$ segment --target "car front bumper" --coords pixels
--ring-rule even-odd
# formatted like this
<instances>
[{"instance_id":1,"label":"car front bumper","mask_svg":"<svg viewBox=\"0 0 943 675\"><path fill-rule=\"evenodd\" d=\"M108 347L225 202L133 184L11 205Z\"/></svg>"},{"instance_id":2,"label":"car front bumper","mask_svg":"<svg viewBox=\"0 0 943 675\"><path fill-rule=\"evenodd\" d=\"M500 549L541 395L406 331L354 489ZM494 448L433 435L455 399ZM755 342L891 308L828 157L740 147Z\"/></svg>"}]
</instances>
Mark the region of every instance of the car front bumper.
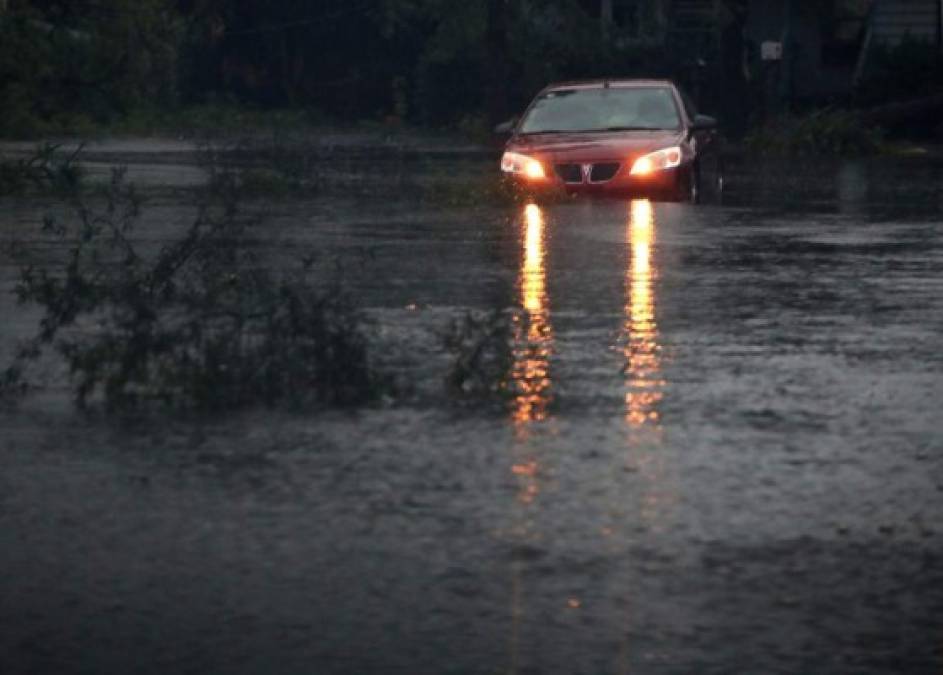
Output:
<instances>
[{"instance_id":1,"label":"car front bumper","mask_svg":"<svg viewBox=\"0 0 943 675\"><path fill-rule=\"evenodd\" d=\"M555 174L541 179L533 179L513 174L504 174L504 179L520 194L536 197L569 195L573 196L627 198L649 198L659 200L677 200L683 195L686 176L690 169L689 165L658 171L644 176L634 176L625 171L621 171L610 180L597 182L584 181L578 182L565 182Z\"/></svg>"}]
</instances>

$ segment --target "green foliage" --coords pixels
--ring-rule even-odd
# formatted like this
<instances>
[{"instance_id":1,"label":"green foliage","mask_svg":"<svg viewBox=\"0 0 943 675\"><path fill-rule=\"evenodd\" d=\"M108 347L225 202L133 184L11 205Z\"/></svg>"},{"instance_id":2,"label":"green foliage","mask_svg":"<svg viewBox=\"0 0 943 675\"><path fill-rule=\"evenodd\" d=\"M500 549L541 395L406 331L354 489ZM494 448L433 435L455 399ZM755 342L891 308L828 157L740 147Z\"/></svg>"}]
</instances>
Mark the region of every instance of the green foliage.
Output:
<instances>
[{"instance_id":1,"label":"green foliage","mask_svg":"<svg viewBox=\"0 0 943 675\"><path fill-rule=\"evenodd\" d=\"M180 25L171 0L78 0L68 3L43 3L26 0L11 0L5 12L0 13L0 136L26 136L67 131L108 120L146 102L159 101L166 105L172 104L177 94L177 44Z\"/></svg>"},{"instance_id":2,"label":"green foliage","mask_svg":"<svg viewBox=\"0 0 943 675\"><path fill-rule=\"evenodd\" d=\"M320 111L344 119L381 119L437 125L478 118L490 124L512 112L519 112L536 90L552 80L605 75L662 74L667 60L658 47L640 45L640 39L615 25L603 38L597 12L579 0L517 0L459 3L448 0L385 0L352 4L347 0L286 0L275 4L226 0L76 0L70 3L10 0L0 16L0 136L29 136L86 130L96 126L117 124L117 130L166 129L169 121L182 121L181 128L220 129L265 123L261 115L231 115L225 110L238 103L262 110L285 108ZM167 116L183 102L183 112Z\"/></svg>"},{"instance_id":3,"label":"green foliage","mask_svg":"<svg viewBox=\"0 0 943 675\"><path fill-rule=\"evenodd\" d=\"M492 126L498 119L493 115L520 112L538 89L553 81L604 76L657 76L667 73L668 61L661 47L634 40L614 25L607 40L601 36L599 19L576 0L492 3L482 2L457 4L436 0L411 4L412 12L417 13L416 5L425 6L422 25L428 26L425 39L418 43L421 48L412 58L414 110L421 121L428 123L453 123L484 114ZM489 107L488 96L499 96L503 111ZM499 17L488 12L489 5L503 7ZM495 39L489 32L497 21L500 35Z\"/></svg>"},{"instance_id":4,"label":"green foliage","mask_svg":"<svg viewBox=\"0 0 943 675\"><path fill-rule=\"evenodd\" d=\"M259 403L291 402L341 405L365 402L377 394L378 380L370 368L360 314L337 280L325 283L313 257L300 262L293 272L272 272L286 267L263 263L246 235L255 223L238 214L234 183L218 182L214 199L204 202L184 234L151 252L135 241L133 233L141 214L142 199L116 170L99 209L79 200L74 223L46 219L42 231L67 247L65 264L24 264L17 290L20 302L38 306L44 312L37 335L23 347L2 378L6 392L23 385L27 366L49 348L65 360L71 375L77 404L82 407L101 399L109 410L125 409L152 400L174 407L217 410Z\"/></svg>"},{"instance_id":5,"label":"green foliage","mask_svg":"<svg viewBox=\"0 0 943 675\"><path fill-rule=\"evenodd\" d=\"M774 119L748 133L744 142L752 151L762 154L795 155L830 155L849 156L874 154L883 150L883 138L880 130L868 126L852 111L833 109L822 109L803 116L786 115Z\"/></svg>"},{"instance_id":6,"label":"green foliage","mask_svg":"<svg viewBox=\"0 0 943 675\"><path fill-rule=\"evenodd\" d=\"M496 311L490 313L470 312L451 322L443 336L443 344L453 358L446 379L447 390L460 400L482 401L492 399L505 402L509 396L507 380L512 364L512 333L514 314L502 311Z\"/></svg>"},{"instance_id":7,"label":"green foliage","mask_svg":"<svg viewBox=\"0 0 943 675\"><path fill-rule=\"evenodd\" d=\"M447 177L435 179L414 188L413 194L422 200L440 205L452 207L473 207L485 205L491 206L521 203L527 197L498 176L490 175L483 176Z\"/></svg>"}]
</instances>

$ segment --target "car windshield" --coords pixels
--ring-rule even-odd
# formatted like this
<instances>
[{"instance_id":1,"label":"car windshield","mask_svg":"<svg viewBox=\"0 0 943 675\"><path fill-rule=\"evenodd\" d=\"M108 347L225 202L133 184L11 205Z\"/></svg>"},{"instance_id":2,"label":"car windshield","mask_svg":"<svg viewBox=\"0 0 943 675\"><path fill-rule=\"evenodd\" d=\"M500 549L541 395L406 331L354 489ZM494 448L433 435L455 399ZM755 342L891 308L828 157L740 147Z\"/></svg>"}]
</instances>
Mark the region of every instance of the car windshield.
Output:
<instances>
[{"instance_id":1,"label":"car windshield","mask_svg":"<svg viewBox=\"0 0 943 675\"><path fill-rule=\"evenodd\" d=\"M676 129L680 127L680 118L674 97L669 87L610 87L587 89L564 89L547 92L537 99L521 123L520 132L525 134L636 129Z\"/></svg>"}]
</instances>

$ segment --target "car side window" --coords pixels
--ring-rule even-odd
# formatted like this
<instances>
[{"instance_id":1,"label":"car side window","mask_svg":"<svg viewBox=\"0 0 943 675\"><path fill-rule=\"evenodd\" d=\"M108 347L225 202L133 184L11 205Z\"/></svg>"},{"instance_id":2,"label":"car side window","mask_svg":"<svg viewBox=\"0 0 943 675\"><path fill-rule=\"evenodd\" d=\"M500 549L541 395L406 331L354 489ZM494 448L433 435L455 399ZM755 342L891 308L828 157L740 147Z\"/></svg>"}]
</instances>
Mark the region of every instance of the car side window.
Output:
<instances>
[{"instance_id":1,"label":"car side window","mask_svg":"<svg viewBox=\"0 0 943 675\"><path fill-rule=\"evenodd\" d=\"M690 96L684 91L679 89L685 111L689 119L693 121L698 113L696 106Z\"/></svg>"}]
</instances>

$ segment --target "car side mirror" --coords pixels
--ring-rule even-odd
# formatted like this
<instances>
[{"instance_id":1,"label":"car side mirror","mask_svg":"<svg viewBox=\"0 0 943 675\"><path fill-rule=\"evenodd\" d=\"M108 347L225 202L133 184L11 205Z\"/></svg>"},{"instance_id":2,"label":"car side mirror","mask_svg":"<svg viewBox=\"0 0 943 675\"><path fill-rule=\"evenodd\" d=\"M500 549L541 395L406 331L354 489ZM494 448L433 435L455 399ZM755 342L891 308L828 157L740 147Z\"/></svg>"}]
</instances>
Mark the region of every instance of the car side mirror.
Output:
<instances>
[{"instance_id":1,"label":"car side mirror","mask_svg":"<svg viewBox=\"0 0 943 675\"><path fill-rule=\"evenodd\" d=\"M712 130L717 128L717 120L712 116L697 114L693 120L692 129L697 131L706 130Z\"/></svg>"},{"instance_id":2,"label":"car side mirror","mask_svg":"<svg viewBox=\"0 0 943 675\"><path fill-rule=\"evenodd\" d=\"M493 134L501 136L507 136L511 134L519 121L519 117L515 116L496 125L493 129Z\"/></svg>"}]
</instances>

